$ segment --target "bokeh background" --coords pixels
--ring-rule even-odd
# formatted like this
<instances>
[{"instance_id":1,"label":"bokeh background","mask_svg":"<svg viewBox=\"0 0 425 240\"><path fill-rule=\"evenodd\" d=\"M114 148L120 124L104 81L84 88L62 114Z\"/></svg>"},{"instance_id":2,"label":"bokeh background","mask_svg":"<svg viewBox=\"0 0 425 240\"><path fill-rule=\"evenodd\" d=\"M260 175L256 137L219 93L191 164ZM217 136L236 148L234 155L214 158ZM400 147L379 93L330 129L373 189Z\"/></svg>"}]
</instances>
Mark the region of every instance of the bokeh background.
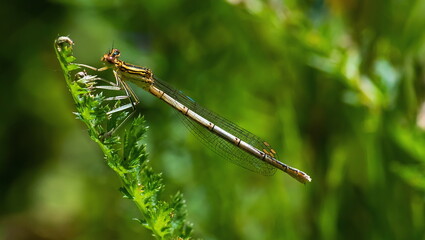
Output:
<instances>
[{"instance_id":1,"label":"bokeh background","mask_svg":"<svg viewBox=\"0 0 425 240\"><path fill-rule=\"evenodd\" d=\"M158 77L183 91L203 105L267 140L279 152L281 160L310 174L313 182L304 186L280 172L271 177L257 175L227 162L202 145L181 123L177 114L161 101L137 89L141 102L138 109L145 117L150 128L146 139L153 168L164 175L166 187L164 199L177 191L183 191L188 207L188 218L194 225L194 238L211 239L425 239L425 110L423 106L425 73L425 1L378 0L374 1L312 0L305 1L287 0L160 0L154 1L132 0L67 0L35 1L16 0L2 5L1 37L0 152L0 239L151 239L151 233L130 219L140 216L131 201L123 199L118 190L120 183L118 177L107 167L97 146L90 141L84 126L71 114L75 109L53 50L53 42L57 36L68 35L75 41L74 53L79 62L101 67L100 57L113 46L120 49L124 60L151 68Z\"/></svg>"}]
</instances>

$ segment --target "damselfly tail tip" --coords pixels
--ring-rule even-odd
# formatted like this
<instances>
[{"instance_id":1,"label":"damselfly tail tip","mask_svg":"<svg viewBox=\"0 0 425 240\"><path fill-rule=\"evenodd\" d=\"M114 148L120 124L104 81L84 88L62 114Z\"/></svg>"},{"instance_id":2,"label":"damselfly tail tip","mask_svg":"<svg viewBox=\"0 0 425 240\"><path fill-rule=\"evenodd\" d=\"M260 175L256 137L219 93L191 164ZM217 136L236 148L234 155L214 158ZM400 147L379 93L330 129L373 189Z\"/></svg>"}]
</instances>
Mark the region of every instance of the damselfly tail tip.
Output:
<instances>
[{"instance_id":1,"label":"damselfly tail tip","mask_svg":"<svg viewBox=\"0 0 425 240\"><path fill-rule=\"evenodd\" d=\"M305 173L301 171L299 171L299 172L295 177L298 181L304 184L308 183L312 181L311 177Z\"/></svg>"},{"instance_id":2,"label":"damselfly tail tip","mask_svg":"<svg viewBox=\"0 0 425 240\"><path fill-rule=\"evenodd\" d=\"M312 181L311 177L306 174L305 179L305 180L304 184L308 182L311 182Z\"/></svg>"},{"instance_id":3,"label":"damselfly tail tip","mask_svg":"<svg viewBox=\"0 0 425 240\"><path fill-rule=\"evenodd\" d=\"M312 181L311 177L307 174L302 171L298 170L298 169L287 166L284 171L299 182L304 184Z\"/></svg>"},{"instance_id":4,"label":"damselfly tail tip","mask_svg":"<svg viewBox=\"0 0 425 240\"><path fill-rule=\"evenodd\" d=\"M295 169L290 169L294 171L287 172L287 173L301 183L304 184L308 183L312 181L311 177L305 173L299 170Z\"/></svg>"}]
</instances>

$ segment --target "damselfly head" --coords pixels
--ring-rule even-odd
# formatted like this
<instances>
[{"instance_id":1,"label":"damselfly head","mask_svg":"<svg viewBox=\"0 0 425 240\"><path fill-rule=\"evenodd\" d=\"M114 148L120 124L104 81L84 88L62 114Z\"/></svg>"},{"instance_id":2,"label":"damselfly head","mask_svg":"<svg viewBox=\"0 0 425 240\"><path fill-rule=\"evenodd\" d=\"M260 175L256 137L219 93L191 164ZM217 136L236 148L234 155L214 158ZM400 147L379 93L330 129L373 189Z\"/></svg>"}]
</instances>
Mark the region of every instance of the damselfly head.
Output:
<instances>
[{"instance_id":1,"label":"damselfly head","mask_svg":"<svg viewBox=\"0 0 425 240\"><path fill-rule=\"evenodd\" d=\"M120 51L117 49L112 49L109 54L110 55L116 58L118 58L120 55Z\"/></svg>"},{"instance_id":2,"label":"damselfly head","mask_svg":"<svg viewBox=\"0 0 425 240\"><path fill-rule=\"evenodd\" d=\"M115 64L118 59L120 55L120 51L117 49L112 49L109 53L105 54L104 55L101 60L102 61L107 62L113 64Z\"/></svg>"}]
</instances>

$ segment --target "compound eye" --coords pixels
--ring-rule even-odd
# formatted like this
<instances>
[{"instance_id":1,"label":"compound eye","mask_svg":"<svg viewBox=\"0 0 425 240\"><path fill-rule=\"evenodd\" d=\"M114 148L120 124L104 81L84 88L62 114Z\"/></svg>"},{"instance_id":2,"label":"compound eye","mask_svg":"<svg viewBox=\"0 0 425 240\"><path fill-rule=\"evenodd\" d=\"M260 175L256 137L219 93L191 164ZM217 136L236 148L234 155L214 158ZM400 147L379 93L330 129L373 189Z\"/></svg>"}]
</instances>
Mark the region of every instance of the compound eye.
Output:
<instances>
[{"instance_id":1,"label":"compound eye","mask_svg":"<svg viewBox=\"0 0 425 240\"><path fill-rule=\"evenodd\" d=\"M120 51L118 49L114 49L112 53L112 56L115 57L119 57L120 55Z\"/></svg>"}]
</instances>

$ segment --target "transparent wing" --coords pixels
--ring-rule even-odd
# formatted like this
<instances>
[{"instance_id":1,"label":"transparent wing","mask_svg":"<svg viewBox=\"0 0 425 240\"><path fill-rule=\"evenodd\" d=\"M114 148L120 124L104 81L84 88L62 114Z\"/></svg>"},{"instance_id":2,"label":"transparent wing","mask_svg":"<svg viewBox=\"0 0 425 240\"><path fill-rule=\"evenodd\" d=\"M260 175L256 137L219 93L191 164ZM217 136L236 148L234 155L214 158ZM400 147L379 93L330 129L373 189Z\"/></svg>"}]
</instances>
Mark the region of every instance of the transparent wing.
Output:
<instances>
[{"instance_id":1,"label":"transparent wing","mask_svg":"<svg viewBox=\"0 0 425 240\"><path fill-rule=\"evenodd\" d=\"M191 119L182 114L178 114L187 128L196 136L200 139L202 143L224 158L246 169L265 175L272 175L276 172L276 168L262 161L215 134ZM276 159L278 159L277 154L268 143L264 141L255 135L224 118L209 110L202 107L189 97L184 95L181 91L175 89L162 81L155 79L154 85L179 102L206 119L228 132L246 142Z\"/></svg>"}]
</instances>

